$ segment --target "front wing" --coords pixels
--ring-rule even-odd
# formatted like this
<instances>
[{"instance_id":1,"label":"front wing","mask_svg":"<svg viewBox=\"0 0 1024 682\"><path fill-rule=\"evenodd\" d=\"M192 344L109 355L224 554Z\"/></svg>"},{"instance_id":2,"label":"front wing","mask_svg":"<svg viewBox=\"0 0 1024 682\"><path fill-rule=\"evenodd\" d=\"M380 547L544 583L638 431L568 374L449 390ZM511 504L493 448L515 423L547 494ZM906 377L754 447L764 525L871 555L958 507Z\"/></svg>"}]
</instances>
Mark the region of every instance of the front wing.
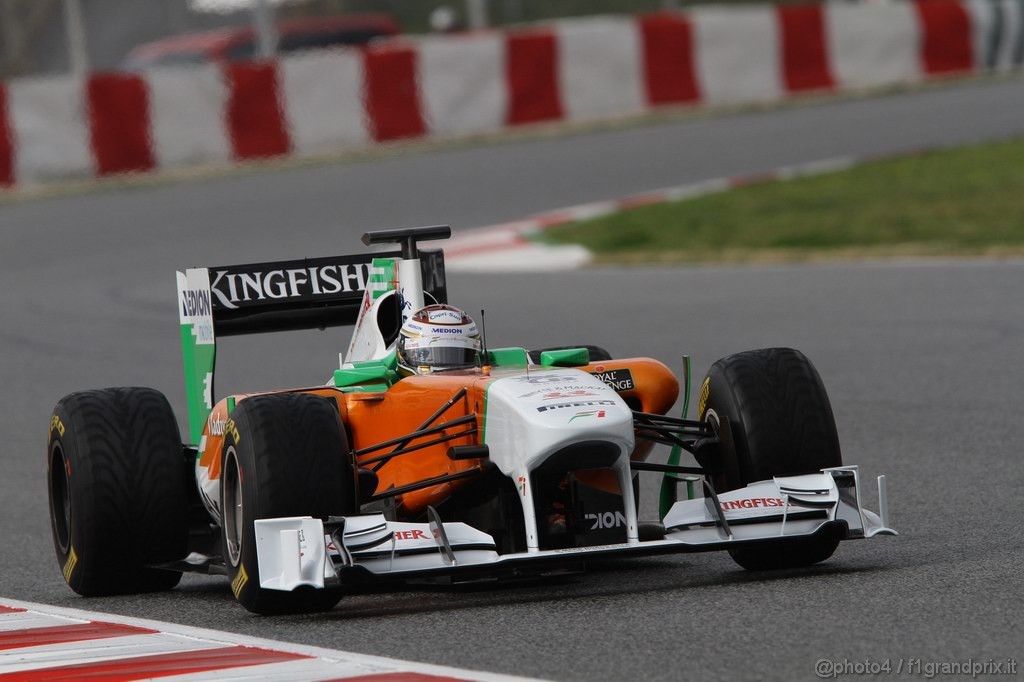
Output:
<instances>
[{"instance_id":1,"label":"front wing","mask_svg":"<svg viewBox=\"0 0 1024 682\"><path fill-rule=\"evenodd\" d=\"M845 466L801 476L778 477L719 495L708 487L704 498L675 502L664 519L665 539L563 549L541 550L499 555L492 537L463 523L442 523L432 509L430 523L408 523L388 521L380 514L332 518L326 523L311 516L256 520L255 524L261 588L288 591L304 586L322 589L332 585L446 576L497 576L523 569L573 564L589 558L650 555L734 549L743 546L778 546L781 551L795 540L812 540L823 536L843 540L898 534L889 525L885 476L878 477L879 515L861 506L858 466Z\"/></svg>"}]
</instances>

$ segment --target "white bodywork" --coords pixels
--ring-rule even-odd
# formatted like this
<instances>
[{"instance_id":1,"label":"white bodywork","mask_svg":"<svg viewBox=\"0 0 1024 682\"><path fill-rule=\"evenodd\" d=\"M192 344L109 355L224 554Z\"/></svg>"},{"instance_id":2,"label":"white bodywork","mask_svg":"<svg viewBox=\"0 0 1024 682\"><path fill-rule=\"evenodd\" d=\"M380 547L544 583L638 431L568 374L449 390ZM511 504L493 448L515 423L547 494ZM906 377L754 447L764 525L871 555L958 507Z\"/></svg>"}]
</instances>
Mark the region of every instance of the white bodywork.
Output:
<instances>
[{"instance_id":1,"label":"white bodywork","mask_svg":"<svg viewBox=\"0 0 1024 682\"><path fill-rule=\"evenodd\" d=\"M498 555L492 537L461 523L442 523L444 533L432 530L430 524L388 522L379 514L346 518L342 547L336 547L331 537L325 535L323 521L307 517L256 521L261 588L291 591L300 586L322 588L337 581L345 568L359 568L373 575L406 578L431 575L451 575L483 567L497 568L553 559L624 554L635 555L725 549L784 538L809 537L828 524L846 521L846 540L898 534L889 526L885 477L878 478L880 516L860 507L858 467L849 466L823 470L818 474L761 481L717 497L726 523L710 508L710 498L681 501L672 506L665 519L665 539L553 550L534 550L523 553Z\"/></svg>"},{"instance_id":2,"label":"white bodywork","mask_svg":"<svg viewBox=\"0 0 1024 682\"><path fill-rule=\"evenodd\" d=\"M427 300L435 302L432 296L423 290L421 263L419 259L394 259L394 281L388 279L391 268L380 266L376 260L370 270L370 276L348 350L340 359L341 368L351 367L353 362L381 360L394 350L394 343L387 343L376 323L381 306L394 304L392 297L398 296L401 309L400 326L416 311L426 305Z\"/></svg>"},{"instance_id":3,"label":"white bodywork","mask_svg":"<svg viewBox=\"0 0 1024 682\"><path fill-rule=\"evenodd\" d=\"M850 537L872 537L879 534L897 534L889 527L887 497L884 476L878 478L880 516L865 509L860 505L858 467L854 465L823 470L820 474L776 478L760 482L717 496L727 525L719 524L719 518L705 498L676 502L665 517L664 524L669 537L675 537L690 544L699 544L806 535L815 532L826 521L846 520Z\"/></svg>"},{"instance_id":4,"label":"white bodywork","mask_svg":"<svg viewBox=\"0 0 1024 682\"><path fill-rule=\"evenodd\" d=\"M376 319L381 306L385 304L392 305L391 297L396 293L390 292L380 296L374 300L370 298L370 289L367 290L348 350L339 366L345 368L345 362L351 363L357 361L380 359L389 353L389 347L376 324L369 322Z\"/></svg>"},{"instance_id":5,"label":"white bodywork","mask_svg":"<svg viewBox=\"0 0 1024 682\"><path fill-rule=\"evenodd\" d=\"M454 557L454 562L464 565L486 564L497 560L498 556L493 539L489 535L462 523L444 523L444 543L428 523L388 522L379 514L347 517L340 547L330 535L325 535L323 521L309 517L297 517L255 520L255 528L258 552L258 563L262 589L290 591L303 585L323 589L326 583L337 580L336 566L350 566L356 564L378 574L401 572L412 573L453 565L448 553Z\"/></svg>"},{"instance_id":6,"label":"white bodywork","mask_svg":"<svg viewBox=\"0 0 1024 682\"><path fill-rule=\"evenodd\" d=\"M629 460L635 441L632 411L613 389L589 373L570 368L528 369L509 377L496 379L488 386L483 439L490 451L490 460L516 483L524 514L528 552L535 552L539 549L533 487L530 474L552 455L566 447L584 441L598 441L618 447L619 455L612 467L622 490L629 542L639 541Z\"/></svg>"}]
</instances>

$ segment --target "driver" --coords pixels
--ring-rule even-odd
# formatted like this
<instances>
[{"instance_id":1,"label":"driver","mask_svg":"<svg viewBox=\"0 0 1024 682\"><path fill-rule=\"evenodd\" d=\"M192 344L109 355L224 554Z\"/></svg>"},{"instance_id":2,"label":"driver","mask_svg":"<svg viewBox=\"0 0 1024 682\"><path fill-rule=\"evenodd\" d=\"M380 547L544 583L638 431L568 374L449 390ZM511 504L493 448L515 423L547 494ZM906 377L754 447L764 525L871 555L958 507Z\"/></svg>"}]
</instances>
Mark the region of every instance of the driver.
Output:
<instances>
[{"instance_id":1,"label":"driver","mask_svg":"<svg viewBox=\"0 0 1024 682\"><path fill-rule=\"evenodd\" d=\"M407 375L424 374L447 370L473 368L479 366L481 339L476 323L464 312L455 307L443 304L427 305L416 312L402 325L397 344L397 358L400 373Z\"/></svg>"}]
</instances>

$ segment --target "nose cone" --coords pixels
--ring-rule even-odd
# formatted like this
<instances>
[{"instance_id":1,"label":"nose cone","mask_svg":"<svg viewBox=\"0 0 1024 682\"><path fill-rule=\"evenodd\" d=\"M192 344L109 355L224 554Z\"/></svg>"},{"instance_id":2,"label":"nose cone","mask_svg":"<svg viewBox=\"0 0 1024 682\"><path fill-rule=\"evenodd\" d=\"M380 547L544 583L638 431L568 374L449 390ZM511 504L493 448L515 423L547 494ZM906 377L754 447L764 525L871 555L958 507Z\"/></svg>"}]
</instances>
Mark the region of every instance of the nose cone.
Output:
<instances>
[{"instance_id":1,"label":"nose cone","mask_svg":"<svg viewBox=\"0 0 1024 682\"><path fill-rule=\"evenodd\" d=\"M484 441L490 446L491 460L506 474L524 467L535 469L550 455L572 444L587 441L602 441L616 445L623 456L628 456L634 445L633 413L616 392L599 379L579 369L536 369L497 379L488 387L485 412Z\"/></svg>"}]
</instances>

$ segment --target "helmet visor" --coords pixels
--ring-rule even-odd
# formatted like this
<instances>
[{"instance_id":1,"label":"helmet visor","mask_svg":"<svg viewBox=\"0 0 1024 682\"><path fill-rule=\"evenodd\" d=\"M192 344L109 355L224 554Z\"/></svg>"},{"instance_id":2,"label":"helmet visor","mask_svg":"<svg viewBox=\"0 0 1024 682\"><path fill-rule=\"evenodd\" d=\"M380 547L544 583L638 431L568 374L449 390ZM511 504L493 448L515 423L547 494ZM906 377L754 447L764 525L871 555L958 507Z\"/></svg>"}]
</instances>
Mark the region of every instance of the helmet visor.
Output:
<instances>
[{"instance_id":1,"label":"helmet visor","mask_svg":"<svg viewBox=\"0 0 1024 682\"><path fill-rule=\"evenodd\" d=\"M401 354L405 364L412 368L425 366L435 369L449 369L471 367L475 365L478 353L476 348L444 346L436 346L432 347L410 348L401 348Z\"/></svg>"}]
</instances>

